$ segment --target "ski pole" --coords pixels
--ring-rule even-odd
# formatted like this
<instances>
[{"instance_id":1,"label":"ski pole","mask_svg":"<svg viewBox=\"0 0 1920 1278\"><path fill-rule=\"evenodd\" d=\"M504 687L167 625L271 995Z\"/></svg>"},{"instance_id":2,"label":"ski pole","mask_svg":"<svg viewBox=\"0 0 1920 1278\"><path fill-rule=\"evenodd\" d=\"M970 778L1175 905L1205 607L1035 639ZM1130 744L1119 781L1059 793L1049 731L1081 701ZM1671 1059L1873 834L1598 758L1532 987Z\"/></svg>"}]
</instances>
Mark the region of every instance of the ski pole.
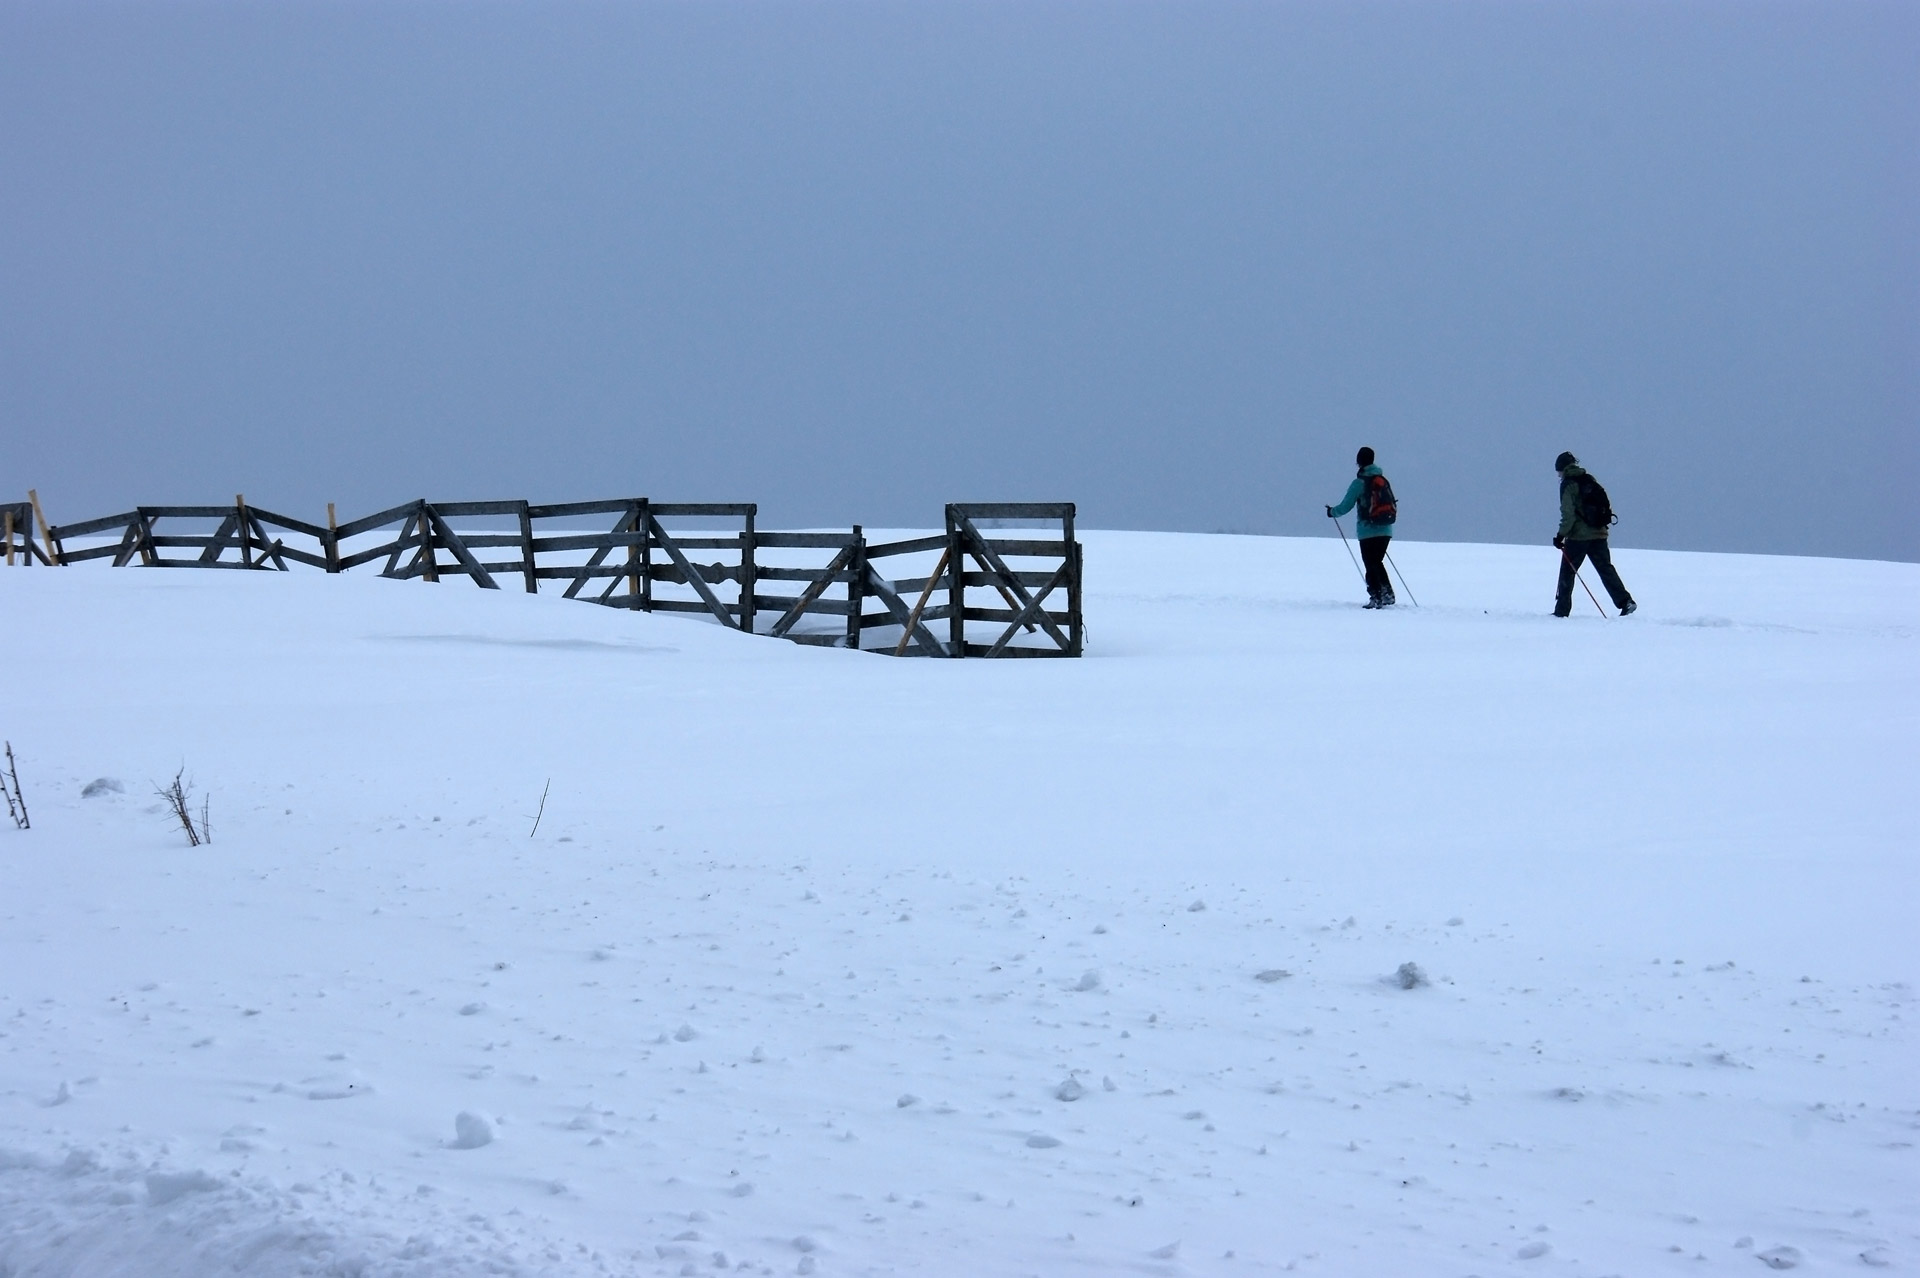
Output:
<instances>
[{"instance_id":1,"label":"ski pole","mask_svg":"<svg viewBox=\"0 0 1920 1278\"><path fill-rule=\"evenodd\" d=\"M1345 548L1364 584L1366 580L1365 572L1361 567L1344 532L1344 528L1338 518L1334 518L1335 525Z\"/></svg>"},{"instance_id":2,"label":"ski pole","mask_svg":"<svg viewBox=\"0 0 1920 1278\"><path fill-rule=\"evenodd\" d=\"M1395 576L1399 578L1402 589L1406 591L1415 607L1419 607L1417 599L1413 596L1396 564L1392 559L1390 554L1385 554L1386 561L1392 566Z\"/></svg>"},{"instance_id":3,"label":"ski pole","mask_svg":"<svg viewBox=\"0 0 1920 1278\"><path fill-rule=\"evenodd\" d=\"M1577 566L1573 565L1572 560L1563 547L1559 548L1567 565L1574 568L1576 578L1596 608L1604 618L1609 616L1598 602L1596 597L1581 575Z\"/></svg>"}]
</instances>

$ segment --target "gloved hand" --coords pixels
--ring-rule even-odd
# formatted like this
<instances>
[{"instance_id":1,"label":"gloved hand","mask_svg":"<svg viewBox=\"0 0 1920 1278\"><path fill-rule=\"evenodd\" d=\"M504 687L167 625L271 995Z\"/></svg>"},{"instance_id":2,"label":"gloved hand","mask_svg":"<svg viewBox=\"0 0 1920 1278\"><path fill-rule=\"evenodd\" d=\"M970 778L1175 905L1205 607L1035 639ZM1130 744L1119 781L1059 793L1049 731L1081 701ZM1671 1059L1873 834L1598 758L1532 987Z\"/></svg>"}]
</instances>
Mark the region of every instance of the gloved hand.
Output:
<instances>
[{"instance_id":1,"label":"gloved hand","mask_svg":"<svg viewBox=\"0 0 1920 1278\"><path fill-rule=\"evenodd\" d=\"M1557 535L1552 540L1553 545L1556 549L1564 551L1565 537Z\"/></svg>"},{"instance_id":2,"label":"gloved hand","mask_svg":"<svg viewBox=\"0 0 1920 1278\"><path fill-rule=\"evenodd\" d=\"M1331 505L1328 505L1324 508L1328 517L1333 517L1333 509Z\"/></svg>"}]
</instances>

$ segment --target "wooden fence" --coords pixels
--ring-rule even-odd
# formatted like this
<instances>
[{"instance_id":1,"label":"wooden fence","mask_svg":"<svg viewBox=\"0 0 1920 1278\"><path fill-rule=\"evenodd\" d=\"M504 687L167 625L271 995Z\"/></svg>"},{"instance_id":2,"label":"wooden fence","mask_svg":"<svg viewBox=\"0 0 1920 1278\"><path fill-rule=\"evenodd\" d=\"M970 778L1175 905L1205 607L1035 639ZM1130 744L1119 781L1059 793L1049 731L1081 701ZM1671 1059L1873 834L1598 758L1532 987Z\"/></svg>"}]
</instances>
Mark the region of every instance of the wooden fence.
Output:
<instances>
[{"instance_id":1,"label":"wooden fence","mask_svg":"<svg viewBox=\"0 0 1920 1278\"><path fill-rule=\"evenodd\" d=\"M846 533L757 530L755 504L676 504L637 498L541 505L521 501L410 503L341 523L330 503L324 527L264 510L237 496L233 506L156 506L59 526L48 524L35 493L26 502L0 505L6 564L61 566L102 559L113 565L287 571L298 565L336 574L378 562L383 577L433 582L460 576L487 590L512 582L535 594L551 582L566 596L621 609L697 613L731 628L806 644L935 657L1076 657L1082 654L1081 548L1075 539L1073 503L949 503L943 533L872 544L858 525Z\"/></svg>"}]
</instances>

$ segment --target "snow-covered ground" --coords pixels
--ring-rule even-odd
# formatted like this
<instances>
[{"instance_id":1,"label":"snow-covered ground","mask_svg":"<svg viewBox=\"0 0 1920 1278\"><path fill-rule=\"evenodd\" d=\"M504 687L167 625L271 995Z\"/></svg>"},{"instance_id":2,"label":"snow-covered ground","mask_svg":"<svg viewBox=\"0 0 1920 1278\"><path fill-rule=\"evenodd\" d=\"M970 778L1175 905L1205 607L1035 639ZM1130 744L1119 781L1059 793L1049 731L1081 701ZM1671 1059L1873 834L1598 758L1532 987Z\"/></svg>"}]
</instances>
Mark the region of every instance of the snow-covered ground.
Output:
<instances>
[{"instance_id":1,"label":"snow-covered ground","mask_svg":"<svg viewBox=\"0 0 1920 1278\"><path fill-rule=\"evenodd\" d=\"M1894 564L1620 551L1637 617L1550 619L1551 548L1400 544L1394 554L1425 607L1369 614L1337 541L1086 533L1087 660L941 663L798 647L678 617L629 615L551 598L355 576L82 568L0 572L5 635L0 734L13 742L35 828L0 831L0 1275L427 1274L1685 1274L1920 1265L1920 1056L1915 1053L1920 567ZM210 801L213 843L190 850L152 795L181 766Z\"/></svg>"}]
</instances>

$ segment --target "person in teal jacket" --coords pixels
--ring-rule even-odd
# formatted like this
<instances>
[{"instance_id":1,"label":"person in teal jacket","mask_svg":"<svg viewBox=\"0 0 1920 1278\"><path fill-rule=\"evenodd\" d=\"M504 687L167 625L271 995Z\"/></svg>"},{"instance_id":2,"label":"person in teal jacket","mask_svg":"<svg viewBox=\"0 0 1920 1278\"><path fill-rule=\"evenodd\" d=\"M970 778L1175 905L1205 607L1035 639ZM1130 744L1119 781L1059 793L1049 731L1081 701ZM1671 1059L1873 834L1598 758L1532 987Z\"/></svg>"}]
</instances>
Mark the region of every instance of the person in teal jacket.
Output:
<instances>
[{"instance_id":1,"label":"person in teal jacket","mask_svg":"<svg viewBox=\"0 0 1920 1278\"><path fill-rule=\"evenodd\" d=\"M1356 454L1357 474L1340 505L1325 507L1330 519L1342 516L1358 504L1361 508L1357 520L1357 532L1369 601L1365 606L1370 609L1394 606L1396 600L1384 562L1397 514L1391 488L1375 461L1374 449L1362 446ZM1384 489L1385 505L1381 505L1379 494Z\"/></svg>"}]
</instances>

